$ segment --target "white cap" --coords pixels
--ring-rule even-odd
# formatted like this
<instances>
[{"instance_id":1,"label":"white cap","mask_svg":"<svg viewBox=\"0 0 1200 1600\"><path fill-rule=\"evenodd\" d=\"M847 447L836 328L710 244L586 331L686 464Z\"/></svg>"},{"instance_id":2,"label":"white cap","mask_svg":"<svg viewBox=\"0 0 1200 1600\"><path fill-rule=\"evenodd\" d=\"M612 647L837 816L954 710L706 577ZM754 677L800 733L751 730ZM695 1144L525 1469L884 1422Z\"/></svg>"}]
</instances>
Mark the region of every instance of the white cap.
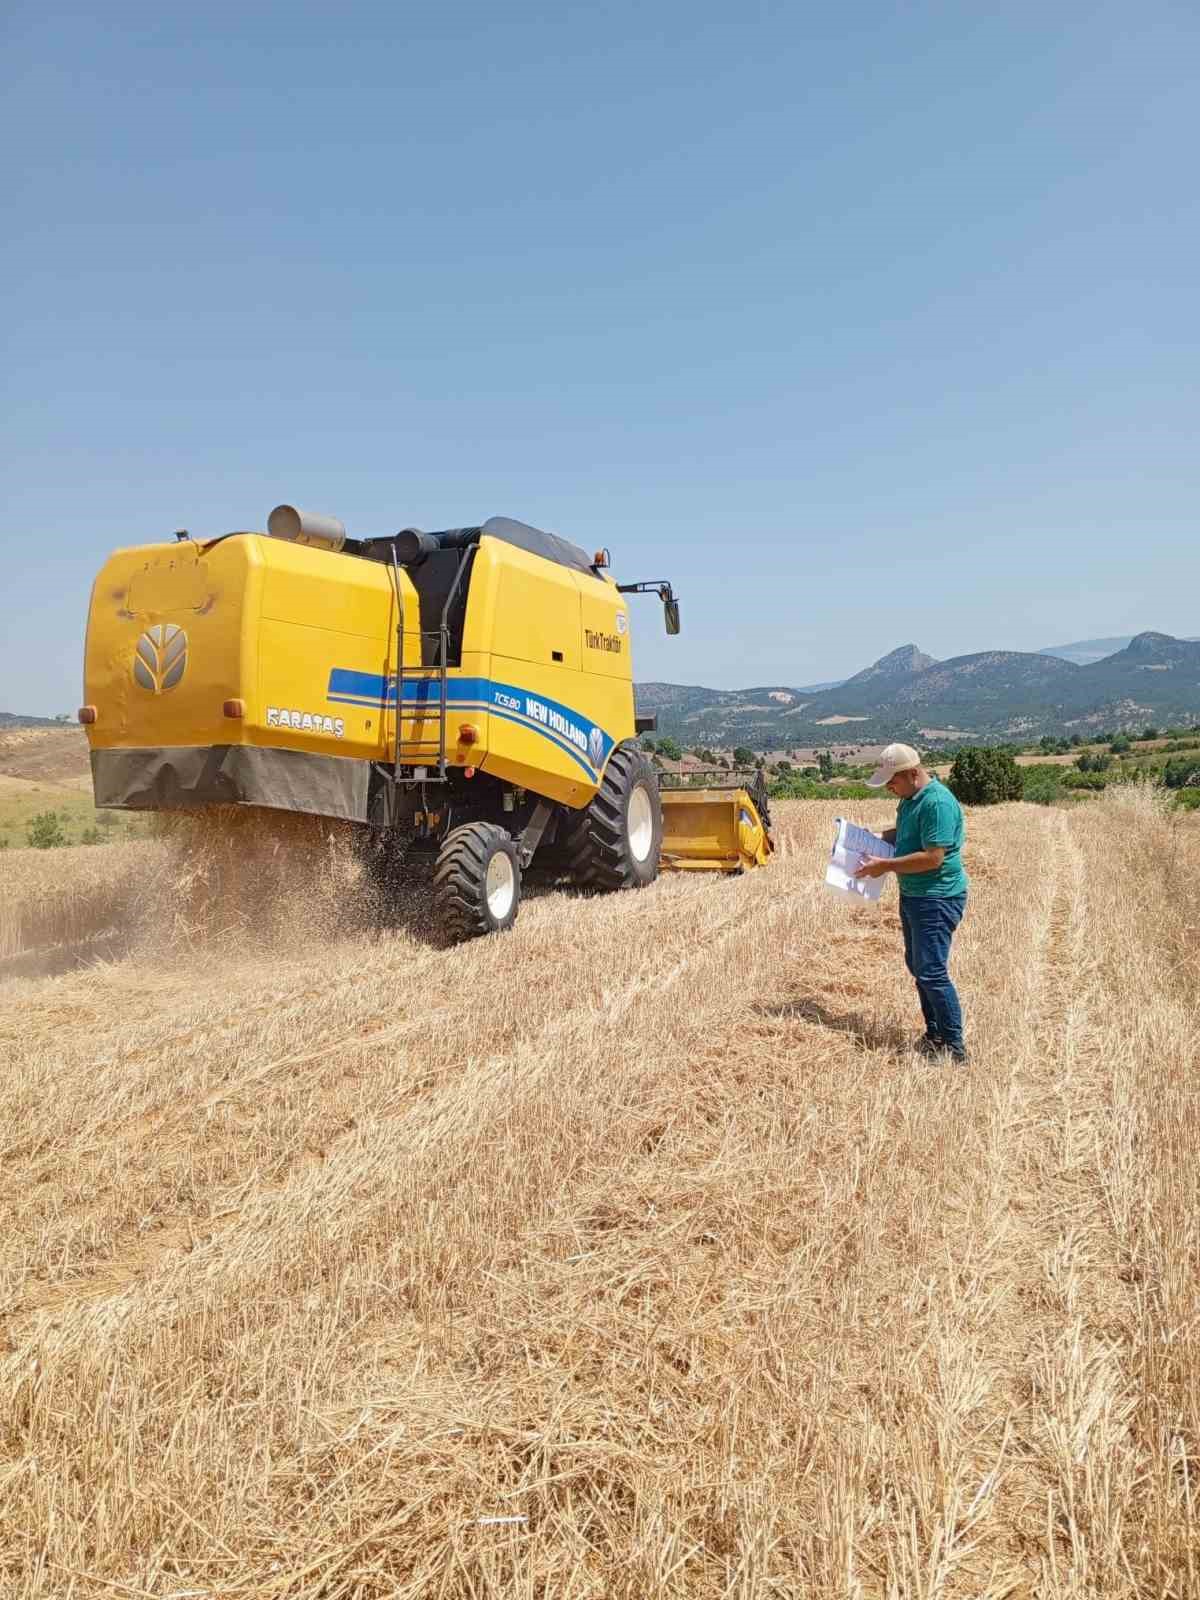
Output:
<instances>
[{"instance_id":1,"label":"white cap","mask_svg":"<svg viewBox=\"0 0 1200 1600\"><path fill-rule=\"evenodd\" d=\"M915 769L921 765L920 754L913 748L903 743L893 743L882 751L879 768L864 781L868 786L874 788L884 787L898 772Z\"/></svg>"}]
</instances>

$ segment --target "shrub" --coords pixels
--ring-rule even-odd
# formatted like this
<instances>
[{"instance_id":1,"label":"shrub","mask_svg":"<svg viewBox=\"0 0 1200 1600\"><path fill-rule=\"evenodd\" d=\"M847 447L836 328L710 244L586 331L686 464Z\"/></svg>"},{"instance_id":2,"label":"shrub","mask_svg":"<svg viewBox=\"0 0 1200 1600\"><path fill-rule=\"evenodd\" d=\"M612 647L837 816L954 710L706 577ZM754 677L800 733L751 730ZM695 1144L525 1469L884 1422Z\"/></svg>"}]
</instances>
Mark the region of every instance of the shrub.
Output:
<instances>
[{"instance_id":1,"label":"shrub","mask_svg":"<svg viewBox=\"0 0 1200 1600\"><path fill-rule=\"evenodd\" d=\"M1160 778L1168 789L1182 790L1192 783L1200 783L1200 758L1182 758L1167 761L1161 770Z\"/></svg>"},{"instance_id":2,"label":"shrub","mask_svg":"<svg viewBox=\"0 0 1200 1600\"><path fill-rule=\"evenodd\" d=\"M1026 802L1043 805L1050 805L1060 801L1066 792L1060 778L1046 776L1023 782L1023 798Z\"/></svg>"},{"instance_id":3,"label":"shrub","mask_svg":"<svg viewBox=\"0 0 1200 1600\"><path fill-rule=\"evenodd\" d=\"M1062 798L1064 792L1063 769L1055 765L1035 764L1020 769L1022 785L1022 798L1029 802L1046 805L1053 804Z\"/></svg>"},{"instance_id":4,"label":"shrub","mask_svg":"<svg viewBox=\"0 0 1200 1600\"><path fill-rule=\"evenodd\" d=\"M1186 810L1200 810L1200 787L1188 787L1175 792L1173 802L1176 808Z\"/></svg>"},{"instance_id":5,"label":"shrub","mask_svg":"<svg viewBox=\"0 0 1200 1600\"><path fill-rule=\"evenodd\" d=\"M1136 737L1138 741L1145 741L1156 740L1159 736L1159 731L1157 727L1152 726L1148 726Z\"/></svg>"},{"instance_id":6,"label":"shrub","mask_svg":"<svg viewBox=\"0 0 1200 1600\"><path fill-rule=\"evenodd\" d=\"M104 836L98 828L93 826L85 829L80 836L80 843L84 845L97 845L105 842Z\"/></svg>"},{"instance_id":7,"label":"shrub","mask_svg":"<svg viewBox=\"0 0 1200 1600\"><path fill-rule=\"evenodd\" d=\"M1126 754L1131 748L1132 742L1127 734L1122 733L1114 736L1109 743L1109 748L1113 754Z\"/></svg>"},{"instance_id":8,"label":"shrub","mask_svg":"<svg viewBox=\"0 0 1200 1600\"><path fill-rule=\"evenodd\" d=\"M44 849L60 847L67 843L66 835L59 818L54 811L40 813L33 817L28 826L27 837L29 845L35 848Z\"/></svg>"},{"instance_id":9,"label":"shrub","mask_svg":"<svg viewBox=\"0 0 1200 1600\"><path fill-rule=\"evenodd\" d=\"M768 786L769 797L773 799L878 799L881 792L860 783L829 784L805 778L793 772L790 776L770 782Z\"/></svg>"},{"instance_id":10,"label":"shrub","mask_svg":"<svg viewBox=\"0 0 1200 1600\"><path fill-rule=\"evenodd\" d=\"M948 781L949 788L962 803L979 805L994 804L1021 798L1023 789L1021 773L1011 755L996 748L969 747L956 756Z\"/></svg>"}]
</instances>

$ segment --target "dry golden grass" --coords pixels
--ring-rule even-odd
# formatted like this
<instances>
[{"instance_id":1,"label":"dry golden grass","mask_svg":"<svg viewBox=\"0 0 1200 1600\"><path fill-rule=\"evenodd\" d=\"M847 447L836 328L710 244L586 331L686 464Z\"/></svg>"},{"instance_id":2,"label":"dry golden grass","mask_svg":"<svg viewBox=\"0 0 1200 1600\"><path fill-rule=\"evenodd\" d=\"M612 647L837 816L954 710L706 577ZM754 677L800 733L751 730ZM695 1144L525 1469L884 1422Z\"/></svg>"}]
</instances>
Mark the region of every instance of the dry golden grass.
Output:
<instances>
[{"instance_id":1,"label":"dry golden grass","mask_svg":"<svg viewBox=\"0 0 1200 1600\"><path fill-rule=\"evenodd\" d=\"M711 1597L1186 1596L1200 1593L1200 1290L1198 1034L1200 829L1126 789L1077 813L1015 805L971 816L972 906L955 948L976 1061L969 1073L925 1066L906 1049L919 1018L901 959L895 908L846 910L817 885L834 805L781 806L782 847L771 868L730 883L675 877L638 896L530 898L512 935L445 952L414 933L341 924L356 878L337 848L319 839L238 870L241 846L115 848L71 915L24 907L54 899L43 869L0 860L5 926L80 939L124 918L137 934L134 954L46 980L12 976L0 991L0 1586L11 1596Z\"/></svg>"},{"instance_id":2,"label":"dry golden grass","mask_svg":"<svg viewBox=\"0 0 1200 1600\"><path fill-rule=\"evenodd\" d=\"M152 878L162 853L158 845L125 843L104 846L38 850L6 851L0 858L0 960L91 940L129 924L136 915L136 903L148 880Z\"/></svg>"}]
</instances>

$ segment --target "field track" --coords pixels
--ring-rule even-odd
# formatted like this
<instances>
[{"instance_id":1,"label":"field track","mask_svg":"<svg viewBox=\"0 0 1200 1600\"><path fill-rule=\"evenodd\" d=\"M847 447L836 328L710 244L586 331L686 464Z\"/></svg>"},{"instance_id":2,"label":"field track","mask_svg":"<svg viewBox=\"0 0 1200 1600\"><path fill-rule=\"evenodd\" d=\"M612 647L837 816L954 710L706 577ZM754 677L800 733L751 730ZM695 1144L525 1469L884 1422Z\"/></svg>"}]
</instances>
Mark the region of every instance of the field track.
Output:
<instances>
[{"instance_id":1,"label":"field track","mask_svg":"<svg viewBox=\"0 0 1200 1600\"><path fill-rule=\"evenodd\" d=\"M844 909L818 886L835 805L782 806L780 853L769 868L732 882L673 877L636 896L531 895L513 934L446 951L427 939L418 914L399 930L347 925L339 910L351 881L302 851L272 906L211 900L200 923L176 917L170 846L150 843L0 861L0 1449L0 1596L225 1596L818 1597L1191 1596L1200 1594L1200 1207L1200 828L1131 791L1070 811L1010 805L970 816L972 900L954 955L975 1057L970 1072L928 1067L909 1051L920 1018L902 962L893 888L878 911ZM880 826L890 811L872 801L855 812ZM83 857L90 880L56 884Z\"/></svg>"}]
</instances>

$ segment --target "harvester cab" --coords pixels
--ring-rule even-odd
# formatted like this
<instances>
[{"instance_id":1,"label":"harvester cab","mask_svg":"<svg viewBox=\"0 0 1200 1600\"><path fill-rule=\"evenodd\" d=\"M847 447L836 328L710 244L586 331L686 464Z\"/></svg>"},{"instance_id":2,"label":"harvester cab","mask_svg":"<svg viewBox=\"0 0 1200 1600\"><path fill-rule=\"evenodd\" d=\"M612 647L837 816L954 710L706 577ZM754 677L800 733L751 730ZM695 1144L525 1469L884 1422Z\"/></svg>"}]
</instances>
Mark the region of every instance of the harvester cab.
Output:
<instances>
[{"instance_id":1,"label":"harvester cab","mask_svg":"<svg viewBox=\"0 0 1200 1600\"><path fill-rule=\"evenodd\" d=\"M434 857L433 896L445 932L460 938L508 928L518 913L523 873L537 859L586 890L633 888L653 882L661 867L737 871L765 860L770 847L765 795L742 788L661 791L655 767L636 739L656 723L635 713L627 594L657 593L669 634L680 631L679 602L666 579L618 585L609 574L609 558L509 518L433 533L411 528L387 537L350 539L338 520L279 505L268 517L268 530L116 550L95 579L87 629L84 708L97 805L107 808L186 811L233 805L302 812L356 823L372 863L389 879L413 851Z\"/></svg>"}]
</instances>

